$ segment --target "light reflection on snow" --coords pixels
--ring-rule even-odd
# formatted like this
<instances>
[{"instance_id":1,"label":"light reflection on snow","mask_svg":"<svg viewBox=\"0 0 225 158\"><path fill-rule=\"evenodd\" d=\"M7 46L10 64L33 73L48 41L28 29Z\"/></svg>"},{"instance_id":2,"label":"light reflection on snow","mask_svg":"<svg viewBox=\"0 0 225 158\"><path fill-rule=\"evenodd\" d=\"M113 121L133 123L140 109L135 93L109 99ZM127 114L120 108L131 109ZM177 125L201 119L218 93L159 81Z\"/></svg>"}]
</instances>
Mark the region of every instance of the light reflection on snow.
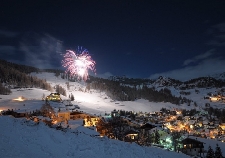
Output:
<instances>
[{"instance_id":1,"label":"light reflection on snow","mask_svg":"<svg viewBox=\"0 0 225 158\"><path fill-rule=\"evenodd\" d=\"M15 99L12 100L16 101L21 101L21 102L25 100L27 100L22 96L19 97Z\"/></svg>"}]
</instances>

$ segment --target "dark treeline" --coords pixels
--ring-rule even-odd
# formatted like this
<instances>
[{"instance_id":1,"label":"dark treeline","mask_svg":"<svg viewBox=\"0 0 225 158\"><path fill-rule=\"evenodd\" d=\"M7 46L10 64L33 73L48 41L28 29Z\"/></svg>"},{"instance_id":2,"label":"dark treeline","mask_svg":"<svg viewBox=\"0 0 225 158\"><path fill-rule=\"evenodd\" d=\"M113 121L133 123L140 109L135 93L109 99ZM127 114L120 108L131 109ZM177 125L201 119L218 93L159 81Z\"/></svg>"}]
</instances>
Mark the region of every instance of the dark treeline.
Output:
<instances>
[{"instance_id":1,"label":"dark treeline","mask_svg":"<svg viewBox=\"0 0 225 158\"><path fill-rule=\"evenodd\" d=\"M0 65L4 68L9 69L13 69L23 73L28 74L32 72L38 72L41 70L39 69L31 66L21 65L13 63L3 60L0 59Z\"/></svg>"},{"instance_id":2,"label":"dark treeline","mask_svg":"<svg viewBox=\"0 0 225 158\"><path fill-rule=\"evenodd\" d=\"M225 86L225 82L222 80L218 80L214 78L210 77L201 77L193 79L192 79L183 83L183 85L181 89L189 89L197 87L200 88L206 88L210 87L209 88L213 87L220 88L224 86Z\"/></svg>"},{"instance_id":3,"label":"dark treeline","mask_svg":"<svg viewBox=\"0 0 225 158\"><path fill-rule=\"evenodd\" d=\"M1 82L0 85L0 94L5 95L7 95L11 93L11 90L10 89L3 86Z\"/></svg>"},{"instance_id":4,"label":"dark treeline","mask_svg":"<svg viewBox=\"0 0 225 158\"><path fill-rule=\"evenodd\" d=\"M169 78L165 78L165 79L161 76L154 82L164 86L172 86L178 89L183 90L191 89L196 88L211 88L213 87L220 88L224 86L225 86L225 82L224 80L220 80L210 77L202 77L191 79L187 81L184 82L177 80Z\"/></svg>"},{"instance_id":5,"label":"dark treeline","mask_svg":"<svg viewBox=\"0 0 225 158\"><path fill-rule=\"evenodd\" d=\"M112 80L104 79L100 78L90 77L90 79L87 84L87 89L89 90L90 88L106 92L106 93L110 98L114 100L127 101L133 101L141 98L146 99L150 101L157 102L170 102L178 105L182 103L187 103L191 102L188 99L180 97L176 97L172 95L170 90L166 88L164 88L158 91L153 87L154 88L146 86L148 85L143 85L142 82L138 83L137 82L135 86L130 86L124 82L122 85L121 82Z\"/></svg>"},{"instance_id":6,"label":"dark treeline","mask_svg":"<svg viewBox=\"0 0 225 158\"><path fill-rule=\"evenodd\" d=\"M132 85L134 86L140 84L140 83L145 84L151 84L155 81L151 79L134 78L128 78L124 76L120 77L122 76L110 76L108 79L112 81L119 81L121 84L126 85Z\"/></svg>"},{"instance_id":7,"label":"dark treeline","mask_svg":"<svg viewBox=\"0 0 225 158\"><path fill-rule=\"evenodd\" d=\"M9 62L5 60L0 59L0 64L4 66L5 68L9 68L17 70L26 74L31 74L29 73L35 72L39 73L40 72L49 72L59 74L64 72L63 70L53 69L40 69L35 67L24 65L17 64L15 63Z\"/></svg>"},{"instance_id":8,"label":"dark treeline","mask_svg":"<svg viewBox=\"0 0 225 158\"><path fill-rule=\"evenodd\" d=\"M223 122L225 122L225 109L221 109L210 107L205 109L208 113L210 117L213 116L217 116L217 118L218 118Z\"/></svg>"},{"instance_id":9,"label":"dark treeline","mask_svg":"<svg viewBox=\"0 0 225 158\"><path fill-rule=\"evenodd\" d=\"M14 64L9 62L3 61L5 60L0 60L0 94L10 94L11 92L10 88L38 88L45 89L50 91L53 89L50 84L45 81L47 80L39 79L36 77L29 75L29 73L34 72L39 72L39 69L33 67L22 65Z\"/></svg>"},{"instance_id":10,"label":"dark treeline","mask_svg":"<svg viewBox=\"0 0 225 158\"><path fill-rule=\"evenodd\" d=\"M183 90L197 88L209 88L213 87L220 88L224 86L225 86L225 82L224 80L220 80L210 77L202 77L191 79L187 81L183 82L175 79L162 77L163 76L159 76L159 78L155 80L149 79L141 79L127 78L124 76L121 77L117 76L112 76L108 79L114 81L119 81L121 84L126 85L126 84L129 85L136 86L141 84L139 83L146 85L154 84L158 84L160 86L172 86L178 89Z\"/></svg>"},{"instance_id":11,"label":"dark treeline","mask_svg":"<svg viewBox=\"0 0 225 158\"><path fill-rule=\"evenodd\" d=\"M192 101L183 97L177 97L173 96L167 86L172 86L177 89L184 90L197 87L199 88L216 87L220 87L225 86L225 81L219 80L209 77L204 77L198 78L183 82L169 78L160 77L156 80L146 79L140 79L126 78L125 76L119 77L112 76L108 79L103 79L91 76L87 81L87 85L86 90L94 89L106 92L109 97L114 100L127 101L133 101L141 98L146 99L150 101L157 102L168 102L179 105L179 104L188 103L189 106ZM22 65L15 64L4 60L0 60L0 94L11 94L10 88L16 87L20 88L25 87L32 87L45 89L51 91L53 88L44 80L30 75L31 72L41 73L42 72L48 72L55 73L56 77L60 76L61 78L66 79L71 82L75 82L79 80L76 76L71 76L62 72L62 70L50 69L39 69L34 67ZM58 85L55 89L59 93L66 96L66 91L62 87ZM157 84L161 86L161 90L156 90L153 85ZM182 91L181 94L189 95L188 92Z\"/></svg>"}]
</instances>

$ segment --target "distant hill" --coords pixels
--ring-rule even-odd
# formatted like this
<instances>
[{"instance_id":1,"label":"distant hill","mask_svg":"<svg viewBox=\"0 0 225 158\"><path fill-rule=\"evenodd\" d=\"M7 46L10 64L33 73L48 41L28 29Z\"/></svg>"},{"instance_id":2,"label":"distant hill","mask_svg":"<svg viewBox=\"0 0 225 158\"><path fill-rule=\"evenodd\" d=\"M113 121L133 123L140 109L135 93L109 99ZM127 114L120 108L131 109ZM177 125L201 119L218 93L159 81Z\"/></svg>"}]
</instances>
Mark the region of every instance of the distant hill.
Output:
<instances>
[{"instance_id":1,"label":"distant hill","mask_svg":"<svg viewBox=\"0 0 225 158\"><path fill-rule=\"evenodd\" d=\"M52 89L52 88L49 83L48 84L45 80L39 79L36 77L29 75L32 72L38 72L43 71L37 68L29 66L16 64L9 62L8 62L4 60L0 60L0 94L6 95L11 93L11 88L22 88L26 87L28 88L33 87L45 89L51 91Z\"/></svg>"},{"instance_id":2,"label":"distant hill","mask_svg":"<svg viewBox=\"0 0 225 158\"><path fill-rule=\"evenodd\" d=\"M189 104L193 101L185 97L190 92L184 92L184 90L187 90L199 88L221 88L225 86L225 81L221 79L224 74L220 74L220 79L211 77L205 77L195 78L184 82L170 78L159 76L159 78L155 80L150 79L134 78L128 78L124 76L112 76L106 79L90 76L86 83L86 90L93 89L106 92L109 97L114 100L125 101L132 101L143 98L149 101L156 102L169 102L176 105L185 104ZM62 70L50 69L39 69L31 66L21 65L15 64L4 60L0 60L0 70L1 74L0 79L0 84L1 94L10 94L10 88L19 87L38 87L44 89L50 90L54 89L45 80L36 78L36 77L30 75L31 72L41 73L42 72L50 72L55 73L55 76L59 76L64 79L71 82L76 82L78 78L74 77L70 77L67 73L66 75ZM58 93L65 95L65 90L58 85Z\"/></svg>"},{"instance_id":3,"label":"distant hill","mask_svg":"<svg viewBox=\"0 0 225 158\"><path fill-rule=\"evenodd\" d=\"M216 78L214 79L225 81L225 72L223 73L211 75L209 76L211 77Z\"/></svg>"}]
</instances>

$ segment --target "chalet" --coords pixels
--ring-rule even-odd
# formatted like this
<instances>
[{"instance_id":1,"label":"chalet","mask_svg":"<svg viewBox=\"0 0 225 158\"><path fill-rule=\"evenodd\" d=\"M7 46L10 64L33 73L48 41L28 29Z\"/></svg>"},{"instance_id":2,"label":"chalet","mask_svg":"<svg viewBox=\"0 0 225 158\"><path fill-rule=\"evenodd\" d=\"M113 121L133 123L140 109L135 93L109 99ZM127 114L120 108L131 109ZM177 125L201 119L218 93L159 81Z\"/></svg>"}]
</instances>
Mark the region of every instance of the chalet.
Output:
<instances>
[{"instance_id":1,"label":"chalet","mask_svg":"<svg viewBox=\"0 0 225 158\"><path fill-rule=\"evenodd\" d=\"M190 120L190 116L184 116L184 118L182 118L186 121Z\"/></svg>"},{"instance_id":2,"label":"chalet","mask_svg":"<svg viewBox=\"0 0 225 158\"><path fill-rule=\"evenodd\" d=\"M198 141L197 139L187 138L185 140L184 138L181 142L181 151L186 154L189 155L193 156L195 155L199 155L200 155L200 157L203 152L204 147L203 142Z\"/></svg>"},{"instance_id":3,"label":"chalet","mask_svg":"<svg viewBox=\"0 0 225 158\"><path fill-rule=\"evenodd\" d=\"M46 100L51 101L61 101L62 100L59 93L52 93L46 97Z\"/></svg>"},{"instance_id":4,"label":"chalet","mask_svg":"<svg viewBox=\"0 0 225 158\"><path fill-rule=\"evenodd\" d=\"M15 112L13 116L16 118L26 117L27 115L27 113L25 112Z\"/></svg>"},{"instance_id":5,"label":"chalet","mask_svg":"<svg viewBox=\"0 0 225 158\"><path fill-rule=\"evenodd\" d=\"M208 124L209 124L208 120L204 120L202 123L204 128L208 128Z\"/></svg>"},{"instance_id":6,"label":"chalet","mask_svg":"<svg viewBox=\"0 0 225 158\"><path fill-rule=\"evenodd\" d=\"M111 125L106 121L104 117L100 118L99 117L99 122L97 124L96 128L97 132L99 132L101 137L104 136L108 136L109 138L113 136L113 135L110 131Z\"/></svg>"},{"instance_id":7,"label":"chalet","mask_svg":"<svg viewBox=\"0 0 225 158\"><path fill-rule=\"evenodd\" d=\"M115 117L119 117L120 116L119 111L117 111L115 109L111 112L111 116L112 118Z\"/></svg>"},{"instance_id":8,"label":"chalet","mask_svg":"<svg viewBox=\"0 0 225 158\"><path fill-rule=\"evenodd\" d=\"M211 130L209 131L214 131L215 130L216 131L218 126L216 126L214 122L209 122L208 125L207 129Z\"/></svg>"},{"instance_id":9,"label":"chalet","mask_svg":"<svg viewBox=\"0 0 225 158\"><path fill-rule=\"evenodd\" d=\"M225 123L221 123L219 126L221 129L225 131Z\"/></svg>"},{"instance_id":10,"label":"chalet","mask_svg":"<svg viewBox=\"0 0 225 158\"><path fill-rule=\"evenodd\" d=\"M147 123L145 124L140 127L141 131L141 134L145 135L149 135L151 131L151 129L155 128L157 126Z\"/></svg>"},{"instance_id":11,"label":"chalet","mask_svg":"<svg viewBox=\"0 0 225 158\"><path fill-rule=\"evenodd\" d=\"M74 112L70 112L70 119L74 120L79 119L83 119L87 116L83 113L78 111L72 111ZM85 115L85 116L84 117L84 115Z\"/></svg>"},{"instance_id":12,"label":"chalet","mask_svg":"<svg viewBox=\"0 0 225 158\"><path fill-rule=\"evenodd\" d=\"M138 132L133 130L130 130L124 133L125 137L124 136L124 141L129 142L134 142L138 140Z\"/></svg>"},{"instance_id":13,"label":"chalet","mask_svg":"<svg viewBox=\"0 0 225 158\"><path fill-rule=\"evenodd\" d=\"M122 121L124 121L130 126L136 128L140 127L139 123L130 119L131 118L127 118L123 116L120 117L124 120Z\"/></svg>"},{"instance_id":14,"label":"chalet","mask_svg":"<svg viewBox=\"0 0 225 158\"><path fill-rule=\"evenodd\" d=\"M195 125L196 121L194 120L189 120L188 123L191 129L193 129Z\"/></svg>"},{"instance_id":15,"label":"chalet","mask_svg":"<svg viewBox=\"0 0 225 158\"><path fill-rule=\"evenodd\" d=\"M84 126L96 126L99 120L99 117L95 116L86 116L88 117L84 118Z\"/></svg>"}]
</instances>

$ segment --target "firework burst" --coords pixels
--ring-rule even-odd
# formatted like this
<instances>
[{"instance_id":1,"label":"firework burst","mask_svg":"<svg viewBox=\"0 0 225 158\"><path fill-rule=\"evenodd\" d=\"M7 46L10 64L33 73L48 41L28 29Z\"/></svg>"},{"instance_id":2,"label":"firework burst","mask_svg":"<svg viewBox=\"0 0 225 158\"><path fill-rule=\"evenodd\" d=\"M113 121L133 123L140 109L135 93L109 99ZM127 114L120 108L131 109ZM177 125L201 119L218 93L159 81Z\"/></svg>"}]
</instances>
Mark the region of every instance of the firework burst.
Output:
<instances>
[{"instance_id":1,"label":"firework burst","mask_svg":"<svg viewBox=\"0 0 225 158\"><path fill-rule=\"evenodd\" d=\"M79 78L77 79L82 79L85 81L87 80L88 76L88 70L90 70L94 72L96 71L95 68L95 64L96 64L94 60L92 60L92 59L87 50L88 49L84 49L83 51L82 47L78 48L78 50L77 51L67 50L65 55L64 56L64 60L62 60L62 66L66 68L66 73L68 73L73 76L77 76Z\"/></svg>"}]
</instances>

